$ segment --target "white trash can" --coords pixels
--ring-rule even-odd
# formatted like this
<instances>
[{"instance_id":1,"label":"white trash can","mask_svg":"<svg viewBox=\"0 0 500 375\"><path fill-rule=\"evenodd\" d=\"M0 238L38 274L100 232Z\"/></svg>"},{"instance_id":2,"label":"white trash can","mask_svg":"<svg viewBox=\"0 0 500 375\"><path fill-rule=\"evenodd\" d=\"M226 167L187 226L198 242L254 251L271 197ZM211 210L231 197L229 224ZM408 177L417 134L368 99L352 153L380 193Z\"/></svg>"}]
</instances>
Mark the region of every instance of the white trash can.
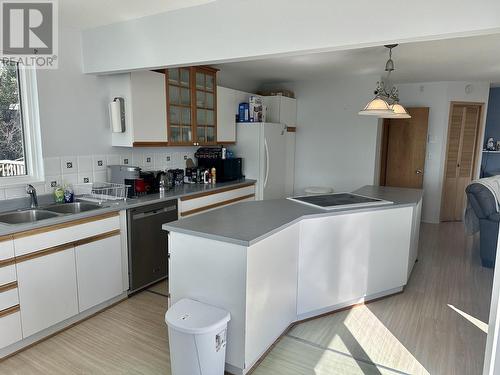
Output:
<instances>
[{"instance_id":1,"label":"white trash can","mask_svg":"<svg viewBox=\"0 0 500 375\"><path fill-rule=\"evenodd\" d=\"M181 299L166 312L165 319L168 326L171 368L172 375L224 375L227 329L227 324L230 319L230 314L225 310L190 299Z\"/></svg>"}]
</instances>

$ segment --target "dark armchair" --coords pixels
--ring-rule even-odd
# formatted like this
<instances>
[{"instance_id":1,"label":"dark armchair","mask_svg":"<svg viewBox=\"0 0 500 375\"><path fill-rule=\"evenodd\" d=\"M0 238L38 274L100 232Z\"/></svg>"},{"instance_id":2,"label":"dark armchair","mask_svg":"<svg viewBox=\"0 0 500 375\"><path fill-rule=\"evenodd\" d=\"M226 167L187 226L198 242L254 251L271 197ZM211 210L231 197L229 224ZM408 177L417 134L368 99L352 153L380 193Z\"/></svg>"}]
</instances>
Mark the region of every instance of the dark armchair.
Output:
<instances>
[{"instance_id":1,"label":"dark armchair","mask_svg":"<svg viewBox=\"0 0 500 375\"><path fill-rule=\"evenodd\" d=\"M493 268L495 263L500 217L500 213L497 212L495 198L493 194L488 188L481 184L477 183L471 183L466 189L467 198L475 214L479 220L480 238L480 255L482 264L484 267Z\"/></svg>"}]
</instances>

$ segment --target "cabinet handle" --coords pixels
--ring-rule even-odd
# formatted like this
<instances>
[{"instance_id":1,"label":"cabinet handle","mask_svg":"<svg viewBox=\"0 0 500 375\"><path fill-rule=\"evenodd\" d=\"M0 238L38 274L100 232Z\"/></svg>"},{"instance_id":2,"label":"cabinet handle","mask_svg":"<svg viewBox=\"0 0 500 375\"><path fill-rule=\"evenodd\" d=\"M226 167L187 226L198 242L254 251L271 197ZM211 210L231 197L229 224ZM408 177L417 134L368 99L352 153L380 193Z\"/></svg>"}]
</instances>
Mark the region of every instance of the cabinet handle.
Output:
<instances>
[{"instance_id":1,"label":"cabinet handle","mask_svg":"<svg viewBox=\"0 0 500 375\"><path fill-rule=\"evenodd\" d=\"M4 310L0 310L0 317L3 317L14 313L20 311L20 306L19 304L5 309Z\"/></svg>"}]
</instances>

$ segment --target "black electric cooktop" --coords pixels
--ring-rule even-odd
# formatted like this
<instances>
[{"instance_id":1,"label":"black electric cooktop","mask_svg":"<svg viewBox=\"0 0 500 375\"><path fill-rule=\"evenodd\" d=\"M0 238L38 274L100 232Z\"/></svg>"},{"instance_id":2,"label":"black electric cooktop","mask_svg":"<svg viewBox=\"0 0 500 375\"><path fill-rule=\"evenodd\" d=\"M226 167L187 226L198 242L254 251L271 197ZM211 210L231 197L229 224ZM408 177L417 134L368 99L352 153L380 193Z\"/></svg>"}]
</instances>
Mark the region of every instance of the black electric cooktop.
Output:
<instances>
[{"instance_id":1,"label":"black electric cooktop","mask_svg":"<svg viewBox=\"0 0 500 375\"><path fill-rule=\"evenodd\" d=\"M350 208L358 207L375 206L391 204L394 202L392 202L376 198L373 198L350 193L335 193L331 194L326 194L305 196L301 196L288 199L319 208L327 210Z\"/></svg>"}]
</instances>

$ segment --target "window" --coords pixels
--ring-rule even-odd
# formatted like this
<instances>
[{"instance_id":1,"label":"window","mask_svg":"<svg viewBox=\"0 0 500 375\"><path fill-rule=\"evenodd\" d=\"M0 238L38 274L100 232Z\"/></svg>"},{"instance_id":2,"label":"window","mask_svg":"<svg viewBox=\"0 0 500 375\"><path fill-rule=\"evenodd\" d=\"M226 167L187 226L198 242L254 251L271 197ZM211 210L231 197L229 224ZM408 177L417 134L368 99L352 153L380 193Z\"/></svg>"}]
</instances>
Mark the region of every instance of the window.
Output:
<instances>
[{"instance_id":1,"label":"window","mask_svg":"<svg viewBox=\"0 0 500 375\"><path fill-rule=\"evenodd\" d=\"M7 62L0 62L0 186L19 184L41 181L43 177L38 110L38 104L35 71L31 69L25 69L18 64Z\"/></svg>"}]
</instances>

